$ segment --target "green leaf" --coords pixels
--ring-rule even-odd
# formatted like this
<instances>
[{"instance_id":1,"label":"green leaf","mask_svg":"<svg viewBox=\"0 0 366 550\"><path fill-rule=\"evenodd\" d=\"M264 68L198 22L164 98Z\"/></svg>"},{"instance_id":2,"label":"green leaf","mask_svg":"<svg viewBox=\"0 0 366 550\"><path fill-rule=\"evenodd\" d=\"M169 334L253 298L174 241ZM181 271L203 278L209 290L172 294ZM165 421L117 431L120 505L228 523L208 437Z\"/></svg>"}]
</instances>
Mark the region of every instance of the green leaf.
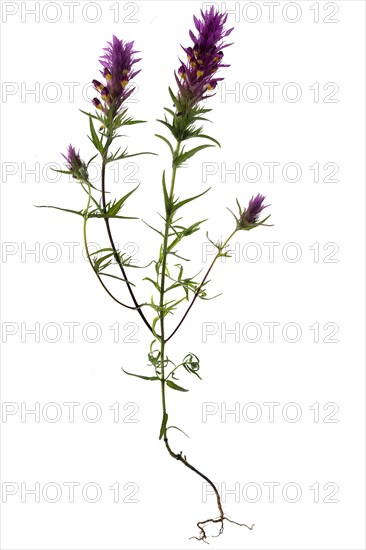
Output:
<instances>
[{"instance_id":1,"label":"green leaf","mask_svg":"<svg viewBox=\"0 0 366 550\"><path fill-rule=\"evenodd\" d=\"M169 293L169 291L179 287L182 286L181 283L174 283L174 284L165 289L166 294L168 291Z\"/></svg>"},{"instance_id":2,"label":"green leaf","mask_svg":"<svg viewBox=\"0 0 366 550\"><path fill-rule=\"evenodd\" d=\"M268 215L266 218L259 222L248 226L247 227L243 227L238 230L248 230L246 231L253 229L253 228L261 226L261 225L266 226L273 226L273 224L267 224L265 223L269 218L272 215Z\"/></svg>"},{"instance_id":3,"label":"green leaf","mask_svg":"<svg viewBox=\"0 0 366 550\"><path fill-rule=\"evenodd\" d=\"M123 153L121 153L118 157L119 150L120 152L121 147L119 147L115 153L109 155L109 156L106 161L106 163L113 162L124 158L126 153L127 153L127 146L124 150Z\"/></svg>"},{"instance_id":4,"label":"green leaf","mask_svg":"<svg viewBox=\"0 0 366 550\"><path fill-rule=\"evenodd\" d=\"M92 114L80 109L78 110L89 117L91 117L97 120L99 120L97 116L93 115Z\"/></svg>"},{"instance_id":5,"label":"green leaf","mask_svg":"<svg viewBox=\"0 0 366 550\"><path fill-rule=\"evenodd\" d=\"M102 248L104 249L100 249L96 251L90 253L89 255L92 256L96 254L98 254L104 252L113 252L113 249L111 248Z\"/></svg>"},{"instance_id":6,"label":"green leaf","mask_svg":"<svg viewBox=\"0 0 366 550\"><path fill-rule=\"evenodd\" d=\"M172 250L182 239L183 238L192 235L192 234L200 229L199 225L206 221L207 221L207 219L196 222L190 226L191 227L186 228L178 226L172 227L173 231L176 233L177 237L170 244L167 248L167 249L170 254ZM179 232L176 231L175 228L180 228L183 229Z\"/></svg>"},{"instance_id":7,"label":"green leaf","mask_svg":"<svg viewBox=\"0 0 366 550\"><path fill-rule=\"evenodd\" d=\"M138 217L126 216L111 215L107 213L108 214L95 214L93 213L89 215L88 218L105 218L124 219L139 219Z\"/></svg>"},{"instance_id":8,"label":"green leaf","mask_svg":"<svg viewBox=\"0 0 366 550\"><path fill-rule=\"evenodd\" d=\"M120 156L111 158L109 162L116 161L127 158L129 158L142 155L150 155L159 156L155 153L151 152L140 152L142 153L126 154L122 153Z\"/></svg>"},{"instance_id":9,"label":"green leaf","mask_svg":"<svg viewBox=\"0 0 366 550\"><path fill-rule=\"evenodd\" d=\"M164 110L168 112L170 115L174 117L175 115L175 114L171 109L164 107Z\"/></svg>"},{"instance_id":10,"label":"green leaf","mask_svg":"<svg viewBox=\"0 0 366 550\"><path fill-rule=\"evenodd\" d=\"M200 299L205 300L207 301L212 300L222 295L224 293L220 293L214 296L209 298L205 296L200 293L199 296Z\"/></svg>"},{"instance_id":11,"label":"green leaf","mask_svg":"<svg viewBox=\"0 0 366 550\"><path fill-rule=\"evenodd\" d=\"M209 112L213 111L211 110L213 109L197 108L196 107L196 112L197 114L201 114L201 113L203 114Z\"/></svg>"},{"instance_id":12,"label":"green leaf","mask_svg":"<svg viewBox=\"0 0 366 550\"><path fill-rule=\"evenodd\" d=\"M178 391L185 392L190 391L182 387L176 384L172 381L171 380L167 380L166 382L169 387L173 389Z\"/></svg>"},{"instance_id":13,"label":"green leaf","mask_svg":"<svg viewBox=\"0 0 366 550\"><path fill-rule=\"evenodd\" d=\"M182 364L185 369L187 372L195 374L198 378L202 380L198 373L200 366L199 358L194 354L192 353L188 353L184 358Z\"/></svg>"},{"instance_id":14,"label":"green leaf","mask_svg":"<svg viewBox=\"0 0 366 550\"><path fill-rule=\"evenodd\" d=\"M149 277L146 277L142 280L146 280L152 283L158 291L159 293L161 289L160 288L159 284L155 281Z\"/></svg>"},{"instance_id":15,"label":"green leaf","mask_svg":"<svg viewBox=\"0 0 366 550\"><path fill-rule=\"evenodd\" d=\"M221 148L221 144L214 138L208 135L204 134L199 134L197 137L208 139L212 141L216 144Z\"/></svg>"},{"instance_id":16,"label":"green leaf","mask_svg":"<svg viewBox=\"0 0 366 550\"><path fill-rule=\"evenodd\" d=\"M128 158L141 155L151 155L158 156L158 154L153 152L139 152L141 153L129 154L127 155L123 158Z\"/></svg>"},{"instance_id":17,"label":"green leaf","mask_svg":"<svg viewBox=\"0 0 366 550\"><path fill-rule=\"evenodd\" d=\"M91 140L94 145L98 151L102 154L103 150L103 147L101 142L95 130L94 126L91 115L89 119L90 126L91 138L88 136Z\"/></svg>"},{"instance_id":18,"label":"green leaf","mask_svg":"<svg viewBox=\"0 0 366 550\"><path fill-rule=\"evenodd\" d=\"M189 259L179 255L175 252L170 251L169 254L173 255L178 258L188 262L188 261L192 261Z\"/></svg>"},{"instance_id":19,"label":"green leaf","mask_svg":"<svg viewBox=\"0 0 366 550\"><path fill-rule=\"evenodd\" d=\"M136 124L145 123L148 121L140 120L127 119L127 121L123 122L122 126L123 125L131 125Z\"/></svg>"},{"instance_id":20,"label":"green leaf","mask_svg":"<svg viewBox=\"0 0 366 550\"><path fill-rule=\"evenodd\" d=\"M168 414L166 413L165 412L163 418L160 431L159 440L165 435L166 431L166 427L168 419Z\"/></svg>"},{"instance_id":21,"label":"green leaf","mask_svg":"<svg viewBox=\"0 0 366 550\"><path fill-rule=\"evenodd\" d=\"M84 216L83 211L77 211L69 209L57 207L56 206L40 205L34 205L35 207L40 208L49 208L56 209L58 210L76 214L82 216Z\"/></svg>"},{"instance_id":22,"label":"green leaf","mask_svg":"<svg viewBox=\"0 0 366 550\"><path fill-rule=\"evenodd\" d=\"M117 276L107 273L105 273L101 272L100 275L110 277L119 280L123 282L127 282L127 280ZM132 286L136 286L135 284L130 281L129 280L129 284Z\"/></svg>"},{"instance_id":23,"label":"green leaf","mask_svg":"<svg viewBox=\"0 0 366 550\"><path fill-rule=\"evenodd\" d=\"M149 224L143 220L142 220L145 225L146 225L153 230L163 237L164 237L164 234L160 231Z\"/></svg>"},{"instance_id":24,"label":"green leaf","mask_svg":"<svg viewBox=\"0 0 366 550\"><path fill-rule=\"evenodd\" d=\"M177 203L173 204L173 210L175 211L182 207L184 205L202 196L208 192L211 188L208 188L208 189L200 194L197 195L187 199L181 201Z\"/></svg>"},{"instance_id":25,"label":"green leaf","mask_svg":"<svg viewBox=\"0 0 366 550\"><path fill-rule=\"evenodd\" d=\"M197 121L197 120L202 121L211 122L210 120L204 117L197 117L199 116L193 118L195 119L192 120Z\"/></svg>"},{"instance_id":26,"label":"green leaf","mask_svg":"<svg viewBox=\"0 0 366 550\"><path fill-rule=\"evenodd\" d=\"M94 265L95 269L99 272L99 270L105 269L111 262L107 262L107 264L103 266L102 265L104 261L113 256L114 256L114 252L113 251L101 257L96 260L94 260Z\"/></svg>"},{"instance_id":27,"label":"green leaf","mask_svg":"<svg viewBox=\"0 0 366 550\"><path fill-rule=\"evenodd\" d=\"M121 209L124 203L127 199L139 186L138 184L134 189L129 192L110 207L106 213L108 217L115 217Z\"/></svg>"},{"instance_id":28,"label":"green leaf","mask_svg":"<svg viewBox=\"0 0 366 550\"><path fill-rule=\"evenodd\" d=\"M61 170L55 169L51 167L50 168L51 170L59 173L70 175L72 175L72 172L71 171Z\"/></svg>"},{"instance_id":29,"label":"green leaf","mask_svg":"<svg viewBox=\"0 0 366 550\"><path fill-rule=\"evenodd\" d=\"M198 152L204 149L209 147L213 147L213 145L209 144L203 144L205 145L198 146L194 148L179 155L174 161L175 165L178 166L183 163L187 160L192 157Z\"/></svg>"},{"instance_id":30,"label":"green leaf","mask_svg":"<svg viewBox=\"0 0 366 550\"><path fill-rule=\"evenodd\" d=\"M158 339L159 335L156 333L155 329L156 325L160 320L160 316L158 316L154 318L151 326L152 328L152 332ZM154 305L152 300L151 304L151 308L152 306L155 311L157 311L159 308L159 306ZM153 297L152 295L152 299L153 301Z\"/></svg>"},{"instance_id":31,"label":"green leaf","mask_svg":"<svg viewBox=\"0 0 366 550\"><path fill-rule=\"evenodd\" d=\"M102 191L93 185L88 181L83 181L81 180L76 182L79 184L80 184L86 193L86 194L90 194L89 193L88 189L85 188L85 185L99 192L101 192ZM99 207L97 202L96 201L92 195L91 197L92 201ZM109 193L107 190L106 193ZM98 156L97 154L96 156Z\"/></svg>"},{"instance_id":32,"label":"green leaf","mask_svg":"<svg viewBox=\"0 0 366 550\"><path fill-rule=\"evenodd\" d=\"M87 166L87 168L90 164L98 155L95 155L88 161Z\"/></svg>"},{"instance_id":33,"label":"green leaf","mask_svg":"<svg viewBox=\"0 0 366 550\"><path fill-rule=\"evenodd\" d=\"M177 99L172 90L170 87L168 87L169 93L172 100L175 105L177 103Z\"/></svg>"},{"instance_id":34,"label":"green leaf","mask_svg":"<svg viewBox=\"0 0 366 550\"><path fill-rule=\"evenodd\" d=\"M140 378L146 380L152 381L159 380L159 378L157 376L149 377L132 373L125 371L122 367L123 372L127 374L128 375Z\"/></svg>"},{"instance_id":35,"label":"green leaf","mask_svg":"<svg viewBox=\"0 0 366 550\"><path fill-rule=\"evenodd\" d=\"M162 181L164 197L166 211L168 211L168 210L170 206L170 202L166 186L165 174L165 170L164 169L162 177Z\"/></svg>"},{"instance_id":36,"label":"green leaf","mask_svg":"<svg viewBox=\"0 0 366 550\"><path fill-rule=\"evenodd\" d=\"M159 138L165 142L169 147L173 156L174 153L174 150L172 145L171 144L168 139L163 136L159 134L155 134L155 136Z\"/></svg>"},{"instance_id":37,"label":"green leaf","mask_svg":"<svg viewBox=\"0 0 366 550\"><path fill-rule=\"evenodd\" d=\"M173 134L174 136L174 127L166 121L159 119L157 119L157 121L163 124L167 127L169 128L169 129Z\"/></svg>"}]
</instances>

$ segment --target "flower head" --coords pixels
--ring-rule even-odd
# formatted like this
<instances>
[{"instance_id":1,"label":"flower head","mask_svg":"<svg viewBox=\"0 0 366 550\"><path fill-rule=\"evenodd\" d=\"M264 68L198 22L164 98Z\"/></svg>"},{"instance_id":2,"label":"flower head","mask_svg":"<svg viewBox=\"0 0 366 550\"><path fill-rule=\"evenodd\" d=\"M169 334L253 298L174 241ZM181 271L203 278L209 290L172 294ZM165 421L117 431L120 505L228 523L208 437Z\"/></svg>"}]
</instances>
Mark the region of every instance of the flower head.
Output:
<instances>
[{"instance_id":1,"label":"flower head","mask_svg":"<svg viewBox=\"0 0 366 550\"><path fill-rule=\"evenodd\" d=\"M253 196L250 200L247 208L244 208L243 212L240 213L240 216L238 221L238 225L240 229L250 229L258 224L259 215L268 205L263 205L264 199L265 201L265 196L259 194L255 197ZM259 222L260 223L264 222Z\"/></svg>"},{"instance_id":2,"label":"flower head","mask_svg":"<svg viewBox=\"0 0 366 550\"><path fill-rule=\"evenodd\" d=\"M242 209L238 201L236 201L239 209L239 218L237 218L233 212L229 209L228 209L233 215L237 223L237 230L249 230L260 225L269 225L264 223L271 216L269 215L259 222L259 216L261 213L268 205L263 205L264 199L265 201L265 196L259 194L255 197L253 196L250 200L247 208Z\"/></svg>"},{"instance_id":3,"label":"flower head","mask_svg":"<svg viewBox=\"0 0 366 550\"><path fill-rule=\"evenodd\" d=\"M125 42L114 36L112 42L108 42L108 47L104 48L105 54L99 58L103 69L101 73L105 80L105 85L97 80L93 80L93 84L95 88L100 94L103 103L97 98L92 99L94 106L107 114L111 113L113 118L122 104L134 91L134 87L130 85L130 81L141 71L135 71L133 65L141 60L134 58L135 51L133 49L134 42Z\"/></svg>"},{"instance_id":4,"label":"flower head","mask_svg":"<svg viewBox=\"0 0 366 550\"><path fill-rule=\"evenodd\" d=\"M77 153L74 147L70 144L67 149L67 155L62 154L62 155L66 161L66 165L69 171L70 171L74 178L84 180L88 180L88 173L86 164L81 160L80 156L80 152Z\"/></svg>"},{"instance_id":5,"label":"flower head","mask_svg":"<svg viewBox=\"0 0 366 550\"><path fill-rule=\"evenodd\" d=\"M222 67L230 66L222 63L224 54L222 50L230 45L224 43L224 39L232 32L233 28L226 30L225 25L227 18L227 14L219 14L212 5L205 13L201 10L202 20L197 19L194 15L194 21L197 32L196 36L191 30L189 33L194 45L187 47L182 47L187 55L187 63L181 61L181 65L178 71L178 75L175 74L179 89L179 100L185 100L188 107L191 107L207 97L206 92L215 89L219 81L224 79L215 77L216 72Z\"/></svg>"}]
</instances>

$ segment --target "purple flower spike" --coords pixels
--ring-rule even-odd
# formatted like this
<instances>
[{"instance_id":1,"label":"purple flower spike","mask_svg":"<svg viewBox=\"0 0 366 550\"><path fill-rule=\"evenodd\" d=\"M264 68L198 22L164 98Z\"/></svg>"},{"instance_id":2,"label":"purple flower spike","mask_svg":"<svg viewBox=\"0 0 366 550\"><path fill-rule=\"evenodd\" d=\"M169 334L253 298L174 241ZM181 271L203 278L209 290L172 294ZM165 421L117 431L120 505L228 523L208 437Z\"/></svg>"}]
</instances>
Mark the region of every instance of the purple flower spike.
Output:
<instances>
[{"instance_id":1,"label":"purple flower spike","mask_svg":"<svg viewBox=\"0 0 366 550\"><path fill-rule=\"evenodd\" d=\"M135 88L128 83L140 72L133 69L133 65L141 60L134 58L135 51L133 49L134 42L125 42L114 36L112 42L108 42L108 47L104 48L105 54L100 58L100 62L103 67L101 73L107 82L103 84L96 80L93 80L93 85L101 94L101 98L104 102L103 106L98 99L94 97L93 103L96 108L100 109L107 114L111 113L112 117L116 116L118 110L126 99L131 95Z\"/></svg>"},{"instance_id":2,"label":"purple flower spike","mask_svg":"<svg viewBox=\"0 0 366 550\"><path fill-rule=\"evenodd\" d=\"M66 165L70 171L75 171L73 170L78 169L82 166L82 162L80 158L80 154L76 152L75 148L70 144L67 149L67 155L62 154L66 161Z\"/></svg>"},{"instance_id":3,"label":"purple flower spike","mask_svg":"<svg viewBox=\"0 0 366 550\"><path fill-rule=\"evenodd\" d=\"M70 144L67 149L67 155L62 154L62 155L66 161L66 165L69 171L70 171L74 178L84 180L88 180L88 175L87 168L85 164L80 157L80 152L77 153L74 147Z\"/></svg>"},{"instance_id":4,"label":"purple flower spike","mask_svg":"<svg viewBox=\"0 0 366 550\"><path fill-rule=\"evenodd\" d=\"M238 221L238 226L242 229L246 229L251 228L257 224L260 213L269 205L263 205L264 199L265 201L265 196L259 194L255 197L252 197L249 202L248 207L242 212Z\"/></svg>"},{"instance_id":5,"label":"purple flower spike","mask_svg":"<svg viewBox=\"0 0 366 550\"><path fill-rule=\"evenodd\" d=\"M188 107L192 107L200 101L208 97L205 93L216 88L217 82L223 80L223 78L213 78L213 75L222 67L226 67L230 66L222 63L223 57L223 49L232 44L225 44L224 39L232 32L233 28L226 30L225 26L227 19L227 14L220 14L213 6L204 13L201 9L202 20L197 19L194 15L194 20L195 26L198 32L196 36L191 30L189 33L193 43L193 47L182 47L187 55L187 63L182 62L177 74L175 74L179 89L179 100L186 102Z\"/></svg>"}]
</instances>

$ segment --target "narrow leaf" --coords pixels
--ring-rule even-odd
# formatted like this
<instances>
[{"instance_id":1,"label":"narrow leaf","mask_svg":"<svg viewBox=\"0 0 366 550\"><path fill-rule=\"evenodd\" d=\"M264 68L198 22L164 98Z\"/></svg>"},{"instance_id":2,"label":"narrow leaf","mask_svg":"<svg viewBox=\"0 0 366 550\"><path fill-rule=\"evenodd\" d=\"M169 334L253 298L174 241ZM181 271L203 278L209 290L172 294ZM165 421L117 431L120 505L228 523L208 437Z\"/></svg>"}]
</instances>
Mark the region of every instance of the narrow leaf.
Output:
<instances>
[{"instance_id":1,"label":"narrow leaf","mask_svg":"<svg viewBox=\"0 0 366 550\"><path fill-rule=\"evenodd\" d=\"M124 203L130 195L132 195L134 192L139 186L138 184L134 189L129 192L109 208L107 212L108 217L116 216L121 209Z\"/></svg>"},{"instance_id":2,"label":"narrow leaf","mask_svg":"<svg viewBox=\"0 0 366 550\"><path fill-rule=\"evenodd\" d=\"M169 206L170 206L170 203L166 186L165 174L165 170L164 169L162 177L162 181L164 197L166 211L167 211Z\"/></svg>"},{"instance_id":3,"label":"narrow leaf","mask_svg":"<svg viewBox=\"0 0 366 550\"><path fill-rule=\"evenodd\" d=\"M187 199L181 201L173 205L174 212L180 208L184 205L202 196L208 192L211 188L208 188L207 190L202 193Z\"/></svg>"},{"instance_id":4,"label":"narrow leaf","mask_svg":"<svg viewBox=\"0 0 366 550\"><path fill-rule=\"evenodd\" d=\"M165 412L163 418L160 431L159 440L165 435L166 431L166 427L168 418L168 414L166 413Z\"/></svg>"},{"instance_id":5,"label":"narrow leaf","mask_svg":"<svg viewBox=\"0 0 366 550\"><path fill-rule=\"evenodd\" d=\"M196 137L198 137L208 139L212 141L216 144L221 148L221 144L214 138L208 135L204 134L198 134L200 135Z\"/></svg>"},{"instance_id":6,"label":"narrow leaf","mask_svg":"<svg viewBox=\"0 0 366 550\"><path fill-rule=\"evenodd\" d=\"M159 134L155 134L155 136L159 138L165 142L169 147L171 151L172 154L174 154L174 150L172 145L171 144L168 139L163 136Z\"/></svg>"},{"instance_id":7,"label":"narrow leaf","mask_svg":"<svg viewBox=\"0 0 366 550\"><path fill-rule=\"evenodd\" d=\"M97 116L93 115L92 114L80 109L78 110L89 117L94 118L92 119L100 120Z\"/></svg>"},{"instance_id":8,"label":"narrow leaf","mask_svg":"<svg viewBox=\"0 0 366 550\"><path fill-rule=\"evenodd\" d=\"M141 153L129 154L127 155L123 158L128 158L141 155L151 155L158 156L158 154L153 152L139 152Z\"/></svg>"},{"instance_id":9,"label":"narrow leaf","mask_svg":"<svg viewBox=\"0 0 366 550\"><path fill-rule=\"evenodd\" d=\"M176 384L172 381L171 380L167 380L166 382L169 387L173 389L178 391L185 392L190 391L182 387Z\"/></svg>"},{"instance_id":10,"label":"narrow leaf","mask_svg":"<svg viewBox=\"0 0 366 550\"><path fill-rule=\"evenodd\" d=\"M50 168L51 170L59 173L70 175L72 175L72 172L64 170L61 170L55 169L51 167Z\"/></svg>"},{"instance_id":11,"label":"narrow leaf","mask_svg":"<svg viewBox=\"0 0 366 550\"><path fill-rule=\"evenodd\" d=\"M152 381L159 380L159 378L157 376L149 377L132 373L125 371L122 367L123 372L127 374L128 375L140 378L146 380Z\"/></svg>"},{"instance_id":12,"label":"narrow leaf","mask_svg":"<svg viewBox=\"0 0 366 550\"><path fill-rule=\"evenodd\" d=\"M94 266L97 271L99 271L100 269L104 269L102 265L104 261L112 256L114 256L114 252L111 252L107 254L96 260L94 260ZM108 263L109 265L110 263L109 261L105 267L107 267Z\"/></svg>"},{"instance_id":13,"label":"narrow leaf","mask_svg":"<svg viewBox=\"0 0 366 550\"><path fill-rule=\"evenodd\" d=\"M58 210L76 214L82 216L84 215L82 211L77 211L69 209L57 207L56 206L40 205L34 205L35 207L40 208L49 208L56 209Z\"/></svg>"},{"instance_id":14,"label":"narrow leaf","mask_svg":"<svg viewBox=\"0 0 366 550\"><path fill-rule=\"evenodd\" d=\"M174 104L178 103L177 102L177 99L173 92L171 88L170 87L168 88L170 96Z\"/></svg>"},{"instance_id":15,"label":"narrow leaf","mask_svg":"<svg viewBox=\"0 0 366 550\"><path fill-rule=\"evenodd\" d=\"M127 282L127 280L117 276L107 273L101 272L100 275L105 276L106 276L119 280L123 282ZM130 281L128 281L130 285L135 286L135 284Z\"/></svg>"},{"instance_id":16,"label":"narrow leaf","mask_svg":"<svg viewBox=\"0 0 366 550\"><path fill-rule=\"evenodd\" d=\"M98 155L95 155L88 161L87 166L87 168L90 164Z\"/></svg>"},{"instance_id":17,"label":"narrow leaf","mask_svg":"<svg viewBox=\"0 0 366 550\"><path fill-rule=\"evenodd\" d=\"M145 225L146 225L150 228L155 231L160 235L163 237L164 237L163 233L149 224L143 220L142 220Z\"/></svg>"},{"instance_id":18,"label":"narrow leaf","mask_svg":"<svg viewBox=\"0 0 366 550\"><path fill-rule=\"evenodd\" d=\"M210 144L206 144L204 145L198 146L190 150L185 152L180 155L175 159L175 163L177 166L183 163L187 160L192 157L198 152L204 149L209 147L213 147L214 146Z\"/></svg>"},{"instance_id":19,"label":"narrow leaf","mask_svg":"<svg viewBox=\"0 0 366 550\"><path fill-rule=\"evenodd\" d=\"M92 252L89 254L90 256L104 252L113 252L113 249L109 248L102 248L104 249L100 249L96 251Z\"/></svg>"},{"instance_id":20,"label":"narrow leaf","mask_svg":"<svg viewBox=\"0 0 366 550\"><path fill-rule=\"evenodd\" d=\"M92 118L90 115L89 121L90 123L91 139L94 145L99 152L102 153L103 149L101 142L95 130L94 125L92 119Z\"/></svg>"},{"instance_id":21,"label":"narrow leaf","mask_svg":"<svg viewBox=\"0 0 366 550\"><path fill-rule=\"evenodd\" d=\"M113 157L112 161L117 161L122 159L129 158L136 156L143 155L152 155L157 156L157 154L152 152L140 152L142 153L128 154L124 154L124 153L117 157Z\"/></svg>"},{"instance_id":22,"label":"narrow leaf","mask_svg":"<svg viewBox=\"0 0 366 550\"><path fill-rule=\"evenodd\" d=\"M170 131L174 134L174 130L173 126L166 121L160 120L162 119L157 119L157 121L163 124L167 127L168 127Z\"/></svg>"},{"instance_id":23,"label":"narrow leaf","mask_svg":"<svg viewBox=\"0 0 366 550\"><path fill-rule=\"evenodd\" d=\"M155 281L149 277L146 277L142 280L146 280L152 283L158 291L159 293L161 289L160 288L159 284Z\"/></svg>"},{"instance_id":24,"label":"narrow leaf","mask_svg":"<svg viewBox=\"0 0 366 550\"><path fill-rule=\"evenodd\" d=\"M145 123L148 121L140 120L129 120L125 122L124 121L122 125L131 125L136 124Z\"/></svg>"},{"instance_id":25,"label":"narrow leaf","mask_svg":"<svg viewBox=\"0 0 366 550\"><path fill-rule=\"evenodd\" d=\"M127 216L111 215L107 213L108 214L92 214L87 217L92 218L105 218L124 219L140 219L137 217Z\"/></svg>"}]
</instances>

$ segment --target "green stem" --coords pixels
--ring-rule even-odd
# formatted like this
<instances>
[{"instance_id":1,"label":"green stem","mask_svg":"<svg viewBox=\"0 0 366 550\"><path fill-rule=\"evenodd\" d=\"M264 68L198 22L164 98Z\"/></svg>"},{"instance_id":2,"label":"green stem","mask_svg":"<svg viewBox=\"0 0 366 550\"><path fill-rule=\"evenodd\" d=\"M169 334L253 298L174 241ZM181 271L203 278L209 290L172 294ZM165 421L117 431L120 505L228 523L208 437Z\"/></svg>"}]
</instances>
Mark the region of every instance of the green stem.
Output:
<instances>
[{"instance_id":1,"label":"green stem","mask_svg":"<svg viewBox=\"0 0 366 550\"><path fill-rule=\"evenodd\" d=\"M165 209L165 228L163 240L162 255L162 266L160 286L160 301L159 305L160 317L160 343L161 347L160 351L161 355L161 389L163 413L162 426L166 426L166 418L167 414L166 410L165 387L166 382L165 377L165 369L164 365L165 359L165 342L164 311L165 282L167 261L167 249L170 226L172 220L171 207L173 200L177 168L174 162L174 158L179 155L180 143L178 140L176 149L173 155L172 171L172 175L168 202Z\"/></svg>"},{"instance_id":2,"label":"green stem","mask_svg":"<svg viewBox=\"0 0 366 550\"><path fill-rule=\"evenodd\" d=\"M194 296L189 306L175 329L165 341L165 343L169 341L172 337L178 330L184 321L193 305L208 277L214 265L217 260L222 254L221 254L233 236L237 231L237 229L235 229L222 245L215 256L201 283L195 292Z\"/></svg>"}]
</instances>

